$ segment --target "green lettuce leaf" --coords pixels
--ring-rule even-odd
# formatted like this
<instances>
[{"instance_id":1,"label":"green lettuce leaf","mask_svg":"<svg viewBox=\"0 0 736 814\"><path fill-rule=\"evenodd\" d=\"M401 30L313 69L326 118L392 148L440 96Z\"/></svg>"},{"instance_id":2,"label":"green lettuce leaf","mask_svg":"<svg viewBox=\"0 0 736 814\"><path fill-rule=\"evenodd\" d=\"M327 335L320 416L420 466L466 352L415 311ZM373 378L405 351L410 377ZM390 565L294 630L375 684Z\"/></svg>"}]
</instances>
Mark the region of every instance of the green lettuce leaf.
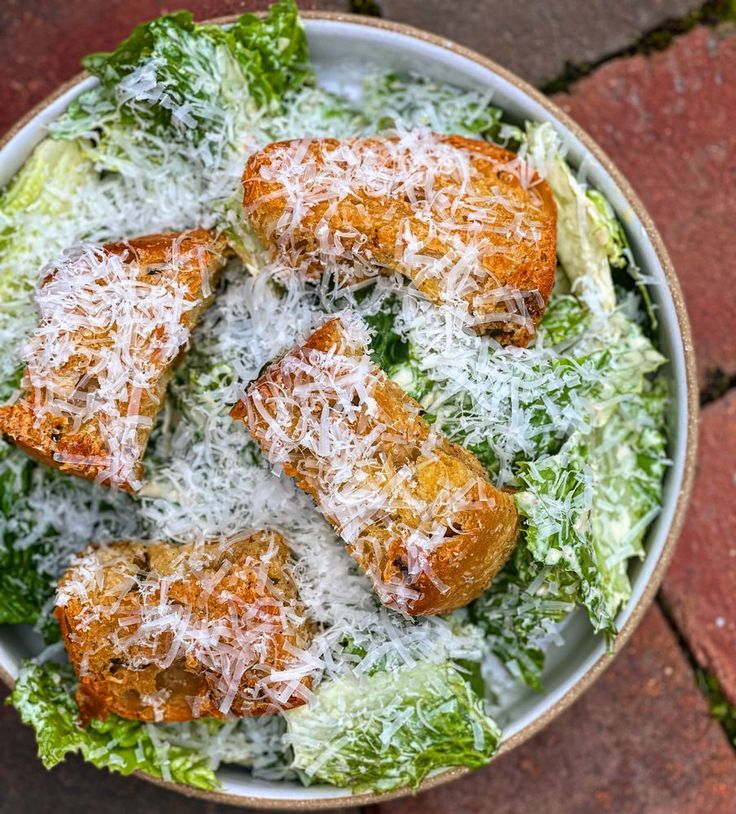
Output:
<instances>
[{"instance_id":1,"label":"green lettuce leaf","mask_svg":"<svg viewBox=\"0 0 736 814\"><path fill-rule=\"evenodd\" d=\"M39 755L45 767L49 769L61 762L71 753L79 753L93 765L126 775L138 771L157 777L203 789L216 789L219 784L205 754L177 745L172 745L156 733L156 726L124 720L112 714L104 721L94 719L85 730L77 724L78 710L72 696L74 679L71 669L48 662L42 665L27 662L21 671L9 700L18 712L23 722L33 727L36 733Z\"/></svg>"},{"instance_id":2,"label":"green lettuce leaf","mask_svg":"<svg viewBox=\"0 0 736 814\"><path fill-rule=\"evenodd\" d=\"M528 125L526 133L526 158L546 179L552 190L558 208L557 231L557 251L559 260L572 286L572 291L580 296L590 307L612 312L617 305L610 268L610 256L618 257L611 227L615 220L606 219L599 208L599 201L588 196L586 186L578 180L565 160L560 137L549 123Z\"/></svg>"},{"instance_id":3,"label":"green lettuce leaf","mask_svg":"<svg viewBox=\"0 0 736 814\"><path fill-rule=\"evenodd\" d=\"M385 792L407 785L415 789L431 771L454 766L476 768L488 763L498 747L501 731L483 711L482 703L458 670L449 664L419 663L393 672L379 672L361 679L344 677L320 686L313 703L285 712L288 726L287 741L294 750L294 765L308 782L319 781L359 791Z\"/></svg>"},{"instance_id":4,"label":"green lettuce leaf","mask_svg":"<svg viewBox=\"0 0 736 814\"><path fill-rule=\"evenodd\" d=\"M595 632L603 631L611 638L616 632L611 605L604 589L602 569L603 562L591 533L591 516L594 486L590 455L592 449L587 438L576 434L570 437L558 454L522 464L519 475L523 489L516 494L517 505L526 522L524 545L536 563L552 567L560 575L564 583L573 582L577 587L574 600L585 607Z\"/></svg>"},{"instance_id":5,"label":"green lettuce leaf","mask_svg":"<svg viewBox=\"0 0 736 814\"><path fill-rule=\"evenodd\" d=\"M258 84L261 103L280 98L288 91L293 91L314 77L309 61L308 45L296 4L291 0L279 0L272 4L266 17L262 18L250 13L242 15L226 33L230 48L237 58L246 76L251 78L251 88Z\"/></svg>"},{"instance_id":6,"label":"green lettuce leaf","mask_svg":"<svg viewBox=\"0 0 736 814\"><path fill-rule=\"evenodd\" d=\"M5 441L0 441L0 624L33 624L37 620L43 605L53 591L48 575L44 575L39 571L36 559L39 552L39 546L18 547L14 545L15 540L14 529L17 513L23 511L23 501L31 487L32 474L36 464L24 455L13 449Z\"/></svg>"},{"instance_id":7,"label":"green lettuce leaf","mask_svg":"<svg viewBox=\"0 0 736 814\"><path fill-rule=\"evenodd\" d=\"M574 431L556 451L517 464L517 502L525 524L513 559L481 597L471 606L471 618L486 631L488 646L514 678L540 690L545 644L555 637L555 627L577 604L585 607L594 628L612 637L616 630L615 615L632 594L627 570L631 558L644 556L643 539L661 504L662 480L667 465L665 415L667 395L660 379L648 378L664 361L637 325L618 312L607 317L613 338L594 387L586 394L591 421L584 431ZM579 328L574 309L564 308L553 314L548 329L565 344ZM598 341L588 333L585 344Z\"/></svg>"},{"instance_id":8,"label":"green lettuce leaf","mask_svg":"<svg viewBox=\"0 0 736 814\"><path fill-rule=\"evenodd\" d=\"M623 399L609 421L595 431L589 444L594 452L592 459L594 487L590 519L590 534L593 539L600 568L603 591L609 606L609 612L612 616L632 594L628 573L628 563L631 558L644 556L643 542L647 529L660 510L662 497L662 484L667 465L665 415L667 396L662 380L646 383L641 393Z\"/></svg>"},{"instance_id":9,"label":"green lettuce leaf","mask_svg":"<svg viewBox=\"0 0 736 814\"><path fill-rule=\"evenodd\" d=\"M4 440L0 440L0 624L37 624L47 641L58 639L58 626L50 611L50 601L54 593L56 582L66 568L72 556L93 540L105 540L135 536L140 532L135 515L131 510L133 498L120 491L111 491L39 464Z\"/></svg>"},{"instance_id":10,"label":"green lettuce leaf","mask_svg":"<svg viewBox=\"0 0 736 814\"><path fill-rule=\"evenodd\" d=\"M244 128L259 107L270 108L287 91L298 87L312 75L308 62L306 38L294 4L291 0L281 0L273 5L265 19L246 13L226 30L219 26L195 24L189 11L169 14L139 26L115 51L92 54L84 58L83 66L101 83L76 99L63 119L50 128L56 138L86 136L98 142L101 130L128 124L153 132L173 131L198 144L226 128L229 112ZM227 134L235 143L243 135L236 132Z\"/></svg>"},{"instance_id":11,"label":"green lettuce leaf","mask_svg":"<svg viewBox=\"0 0 736 814\"><path fill-rule=\"evenodd\" d=\"M559 581L563 574L551 566L539 565L522 542L517 548L511 560L483 594L469 606L470 619L484 630L489 650L496 656L514 679L538 691L543 689L541 678L545 660L544 643L555 636L556 625L576 608L576 600L574 579L563 583Z\"/></svg>"}]
</instances>

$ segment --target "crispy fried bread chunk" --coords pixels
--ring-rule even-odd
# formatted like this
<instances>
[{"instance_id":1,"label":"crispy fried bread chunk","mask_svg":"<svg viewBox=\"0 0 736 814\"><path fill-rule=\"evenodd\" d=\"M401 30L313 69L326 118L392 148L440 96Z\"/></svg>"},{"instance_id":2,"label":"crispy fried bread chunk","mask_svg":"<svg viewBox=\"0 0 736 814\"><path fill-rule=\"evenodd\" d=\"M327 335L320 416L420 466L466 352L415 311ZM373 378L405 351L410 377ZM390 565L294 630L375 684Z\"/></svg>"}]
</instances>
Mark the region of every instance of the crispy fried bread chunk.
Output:
<instances>
[{"instance_id":1,"label":"crispy fried bread chunk","mask_svg":"<svg viewBox=\"0 0 736 814\"><path fill-rule=\"evenodd\" d=\"M335 277L339 285L352 285L382 271L399 272L432 302L455 308L478 333L492 333L501 343L526 346L544 312L553 285L556 266L556 206L549 186L513 152L485 142L458 136L445 136L419 131L395 137L302 140L274 143L250 157L243 176L244 210L263 244L268 247L274 260L312 280L326 271Z\"/></svg>"},{"instance_id":2,"label":"crispy fried bread chunk","mask_svg":"<svg viewBox=\"0 0 736 814\"><path fill-rule=\"evenodd\" d=\"M308 663L297 656L310 642L310 626L304 618L291 574L290 553L281 535L273 531L260 531L241 538L197 546L123 541L99 548L90 547L76 558L58 585L56 611L66 648L79 679L77 701L83 722L112 712L124 718L145 721L186 721L203 717L261 716L304 703L310 683Z\"/></svg>"},{"instance_id":3,"label":"crispy fried bread chunk","mask_svg":"<svg viewBox=\"0 0 736 814\"><path fill-rule=\"evenodd\" d=\"M211 301L217 275L223 264L225 244L206 230L195 230L179 234L157 234L108 245L84 245L51 266L38 287L36 297L40 320L24 351L25 368L19 400L0 408L0 432L34 458L71 474L134 491L141 485L143 454L157 413L163 401L174 363L184 350L199 316Z\"/></svg>"},{"instance_id":4,"label":"crispy fried bread chunk","mask_svg":"<svg viewBox=\"0 0 736 814\"><path fill-rule=\"evenodd\" d=\"M321 326L306 342L270 365L250 387L231 412L233 419L242 420L272 465L278 466L309 494L371 580L382 603L414 616L445 613L468 604L485 588L511 555L518 533L518 517L513 497L491 485L481 464L471 454L432 429L422 417L419 405L374 365L364 348L369 338L361 322L335 317Z\"/></svg>"}]
</instances>

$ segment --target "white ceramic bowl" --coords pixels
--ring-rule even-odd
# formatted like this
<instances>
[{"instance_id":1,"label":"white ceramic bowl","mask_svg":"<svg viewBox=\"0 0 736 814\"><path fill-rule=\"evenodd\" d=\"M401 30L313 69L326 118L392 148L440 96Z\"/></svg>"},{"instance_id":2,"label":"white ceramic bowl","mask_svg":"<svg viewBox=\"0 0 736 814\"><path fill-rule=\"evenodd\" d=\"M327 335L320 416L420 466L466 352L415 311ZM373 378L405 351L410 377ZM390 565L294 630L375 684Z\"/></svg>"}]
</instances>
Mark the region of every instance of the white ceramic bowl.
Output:
<instances>
[{"instance_id":1,"label":"white ceramic bowl","mask_svg":"<svg viewBox=\"0 0 736 814\"><path fill-rule=\"evenodd\" d=\"M617 618L620 631L616 650L621 648L656 592L679 532L691 485L696 447L697 389L690 332L680 288L659 235L632 189L596 144L547 99L513 75L478 54L449 41L406 26L350 15L315 13L304 15L313 63L320 82L329 88L349 93L357 91L362 75L374 71L416 72L466 88L492 90L494 104L504 109L511 120L552 121L569 148L568 159L576 166L584 165L587 179L611 201L628 234L635 257L648 278L655 281L650 292L659 309L660 347L670 361L665 373L671 381L672 403L669 428L671 465L666 476L662 511L649 531L646 558L631 567L633 594ZM602 638L594 636L583 612L577 612L564 627L564 646L552 648L544 673L545 692L521 691L510 709L501 751L505 752L520 744L568 706L610 662ZM252 807L316 809L362 804L405 794L406 790L387 795L356 795L329 787L255 781L245 772L229 769L219 772L223 791L212 794L166 783L184 793ZM81 75L40 105L8 135L0 150L0 187L6 184L44 134L46 125L63 111L71 100L97 80ZM0 628L0 674L10 683L17 673L22 658L32 655L38 642L26 628ZM424 782L425 788L463 774L463 769L440 773ZM89 50L94 51L97 45L90 41Z\"/></svg>"}]
</instances>

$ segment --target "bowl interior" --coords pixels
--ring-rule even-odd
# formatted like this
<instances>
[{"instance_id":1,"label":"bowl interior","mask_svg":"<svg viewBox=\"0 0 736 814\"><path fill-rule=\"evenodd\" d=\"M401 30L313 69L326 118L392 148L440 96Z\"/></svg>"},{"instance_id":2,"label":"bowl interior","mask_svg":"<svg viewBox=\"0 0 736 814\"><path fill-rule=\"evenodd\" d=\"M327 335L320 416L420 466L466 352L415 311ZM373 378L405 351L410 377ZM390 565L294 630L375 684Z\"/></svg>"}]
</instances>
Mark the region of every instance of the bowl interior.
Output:
<instances>
[{"instance_id":1,"label":"bowl interior","mask_svg":"<svg viewBox=\"0 0 736 814\"><path fill-rule=\"evenodd\" d=\"M633 614L652 579L665 546L682 488L687 445L688 411L686 364L679 319L660 259L644 226L622 190L600 161L580 139L536 94L531 95L515 79L442 44L388 28L336 19L309 18L305 22L313 61L320 83L331 89L357 96L363 75L388 70L403 74L415 72L468 89L474 88L493 92L493 103L503 108L512 120L552 121L568 146L568 159L609 199L626 228L635 257L652 285L651 294L659 309L660 347L670 361L665 372L671 381L670 448L671 466L666 477L663 508L649 532L646 559L631 566L633 595L617 619L620 629ZM550 718L559 704L590 671L599 669L605 657L604 641L594 636L583 613L578 611L564 625L564 645L551 648L545 672L543 694L520 688L509 702L505 724L505 748L520 742L544 719ZM328 787L254 781L244 770L224 769L220 773L224 794L247 799L249 805L266 805L302 801L302 805L339 803L350 793ZM0 152L0 184L4 185L20 167L35 143L43 137L46 124L64 110L71 99L95 80L88 79L66 91L12 137ZM0 628L0 672L16 675L21 659L38 651L40 641L28 628Z\"/></svg>"}]
</instances>

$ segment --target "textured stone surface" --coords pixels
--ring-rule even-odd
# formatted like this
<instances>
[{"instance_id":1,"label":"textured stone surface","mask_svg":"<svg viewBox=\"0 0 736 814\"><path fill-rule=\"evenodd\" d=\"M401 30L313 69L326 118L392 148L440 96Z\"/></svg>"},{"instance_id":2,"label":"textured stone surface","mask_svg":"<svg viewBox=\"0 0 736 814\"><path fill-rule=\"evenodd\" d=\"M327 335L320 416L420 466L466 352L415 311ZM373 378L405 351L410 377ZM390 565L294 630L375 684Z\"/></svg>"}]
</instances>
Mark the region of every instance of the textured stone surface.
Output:
<instances>
[{"instance_id":1,"label":"textured stone surface","mask_svg":"<svg viewBox=\"0 0 736 814\"><path fill-rule=\"evenodd\" d=\"M621 0L617 3L606 0L525 0L459 0L451 4L444 0L376 0L384 17L418 26L455 40L488 56L533 83L542 84L561 74L567 63L582 64L595 62L630 45L641 33L661 25L665 20L682 16L702 4L697 0Z\"/></svg>"},{"instance_id":2,"label":"textured stone surface","mask_svg":"<svg viewBox=\"0 0 736 814\"><path fill-rule=\"evenodd\" d=\"M27 110L80 70L80 59L89 52L111 49L129 34L135 25L164 13L185 8L192 11L196 19L201 19L268 8L270 0L182 0L176 3L169 0L1 0L0 5L0 77L0 135ZM344 11L349 10L349 0L299 0L299 7L305 9L317 8Z\"/></svg>"},{"instance_id":3,"label":"textured stone surface","mask_svg":"<svg viewBox=\"0 0 736 814\"><path fill-rule=\"evenodd\" d=\"M707 705L694 682L692 672L660 610L654 606L616 661L574 706L533 739L484 770L417 797L370 809L373 814L486 814L528 814L536 811L571 814L724 814L735 811L733 793L736 783L736 761L719 725L708 717Z\"/></svg>"},{"instance_id":4,"label":"textured stone surface","mask_svg":"<svg viewBox=\"0 0 736 814\"><path fill-rule=\"evenodd\" d=\"M717 675L732 703L736 704L736 390L732 390L726 397L706 407L702 412L698 472L692 502L681 538L665 582L663 592L669 608L691 651L702 666Z\"/></svg>"},{"instance_id":5,"label":"textured stone surface","mask_svg":"<svg viewBox=\"0 0 736 814\"><path fill-rule=\"evenodd\" d=\"M662 53L613 61L575 85L570 95L561 95L555 99L599 142L630 180L654 218L670 252L683 287L694 332L701 384L705 384L719 370L729 375L736 375L736 292L731 254L734 212L736 208L736 132L732 123L736 104L736 27L725 25L719 29L694 29Z\"/></svg>"}]
</instances>

